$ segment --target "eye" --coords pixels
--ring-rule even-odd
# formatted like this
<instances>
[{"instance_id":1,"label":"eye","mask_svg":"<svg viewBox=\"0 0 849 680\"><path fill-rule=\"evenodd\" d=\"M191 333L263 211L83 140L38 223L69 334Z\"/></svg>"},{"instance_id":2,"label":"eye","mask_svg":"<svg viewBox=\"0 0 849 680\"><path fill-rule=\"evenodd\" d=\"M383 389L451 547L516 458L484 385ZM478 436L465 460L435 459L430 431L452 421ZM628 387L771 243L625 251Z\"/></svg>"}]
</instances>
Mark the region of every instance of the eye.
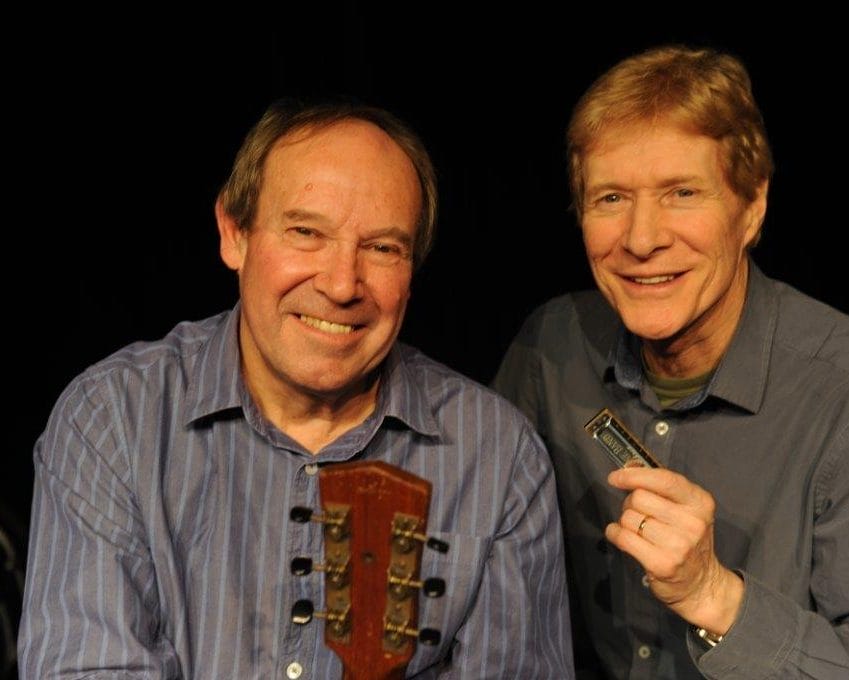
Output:
<instances>
[{"instance_id":1,"label":"eye","mask_svg":"<svg viewBox=\"0 0 849 680\"><path fill-rule=\"evenodd\" d=\"M319 230L305 226L297 225L286 228L283 233L283 241L293 247L302 250L315 250L321 247L324 242L323 235Z\"/></svg>"},{"instance_id":2,"label":"eye","mask_svg":"<svg viewBox=\"0 0 849 680\"><path fill-rule=\"evenodd\" d=\"M705 198L705 193L703 189L699 187L687 186L674 186L663 196L663 203L670 207L686 209L692 208L696 208L702 204Z\"/></svg>"},{"instance_id":3,"label":"eye","mask_svg":"<svg viewBox=\"0 0 849 680\"><path fill-rule=\"evenodd\" d=\"M400 253L400 248L394 245L383 243L376 243L369 246L373 251L384 254Z\"/></svg>"},{"instance_id":4,"label":"eye","mask_svg":"<svg viewBox=\"0 0 849 680\"><path fill-rule=\"evenodd\" d=\"M363 250L369 260L378 264L388 265L395 264L402 260L409 259L409 249L403 245L389 241L376 241L363 244Z\"/></svg>"},{"instance_id":5,"label":"eye","mask_svg":"<svg viewBox=\"0 0 849 680\"><path fill-rule=\"evenodd\" d=\"M612 215L620 213L625 206L627 199L627 195L616 191L609 191L605 193L599 192L594 194L590 194L587 204L587 211L601 215Z\"/></svg>"}]
</instances>

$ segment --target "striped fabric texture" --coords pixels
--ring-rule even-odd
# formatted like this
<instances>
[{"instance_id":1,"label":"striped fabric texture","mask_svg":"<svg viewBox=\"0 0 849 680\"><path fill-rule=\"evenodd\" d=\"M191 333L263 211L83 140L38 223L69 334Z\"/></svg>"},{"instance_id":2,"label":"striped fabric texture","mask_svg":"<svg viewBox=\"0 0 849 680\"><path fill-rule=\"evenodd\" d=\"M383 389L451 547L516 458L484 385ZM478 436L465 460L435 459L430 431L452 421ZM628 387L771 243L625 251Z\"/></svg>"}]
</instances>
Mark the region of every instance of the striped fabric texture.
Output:
<instances>
[{"instance_id":1,"label":"striped fabric texture","mask_svg":"<svg viewBox=\"0 0 849 680\"><path fill-rule=\"evenodd\" d=\"M320 509L317 469L347 460L381 460L429 480L434 485L427 532L451 545L447 554L425 549L420 575L445 579L446 595L435 599L421 597L418 626L438 629L443 637L437 646L419 645L407 671L408 677L568 679L574 677L562 539L552 469L543 445L525 418L501 397L399 342L384 363L377 408L367 420L313 456L262 417L239 376L238 307L205 321L180 324L160 342L134 344L86 370L63 392L35 449L35 485L23 615L19 636L20 676L25 679L62 678L341 678L341 661L323 643L323 621L300 626L291 623L292 604L299 599L311 599L318 611L324 607L323 574L292 575L290 562L301 555L322 562L322 528L316 523L298 524L289 519L293 505Z\"/></svg>"}]
</instances>

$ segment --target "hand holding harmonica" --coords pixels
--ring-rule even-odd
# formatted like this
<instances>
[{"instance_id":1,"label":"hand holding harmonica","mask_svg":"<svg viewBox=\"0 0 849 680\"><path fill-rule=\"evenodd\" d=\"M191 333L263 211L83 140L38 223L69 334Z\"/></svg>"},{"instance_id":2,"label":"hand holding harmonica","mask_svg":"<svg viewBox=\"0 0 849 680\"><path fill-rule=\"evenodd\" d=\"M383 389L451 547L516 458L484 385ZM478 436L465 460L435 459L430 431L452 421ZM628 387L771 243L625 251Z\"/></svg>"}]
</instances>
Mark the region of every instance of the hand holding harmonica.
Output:
<instances>
[{"instance_id":1,"label":"hand holding harmonica","mask_svg":"<svg viewBox=\"0 0 849 680\"><path fill-rule=\"evenodd\" d=\"M663 468L633 433L608 409L602 409L585 425L585 429L600 445L621 470L612 471L607 480L615 487L627 492L619 519L605 528L605 535L612 544L638 561L646 572L652 592L659 600L701 631L711 631L721 636L733 623L742 600L743 582L736 574L723 566L715 554L713 536L715 502L711 494L679 473Z\"/></svg>"}]
</instances>

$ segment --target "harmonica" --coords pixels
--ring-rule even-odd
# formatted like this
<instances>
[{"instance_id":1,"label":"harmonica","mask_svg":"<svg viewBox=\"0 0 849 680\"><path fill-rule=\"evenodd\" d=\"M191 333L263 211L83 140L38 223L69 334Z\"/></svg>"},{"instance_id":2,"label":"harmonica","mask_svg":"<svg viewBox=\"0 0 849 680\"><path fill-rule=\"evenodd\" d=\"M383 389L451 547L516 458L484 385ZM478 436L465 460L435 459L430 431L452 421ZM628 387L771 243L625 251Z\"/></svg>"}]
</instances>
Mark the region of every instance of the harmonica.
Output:
<instances>
[{"instance_id":1,"label":"harmonica","mask_svg":"<svg viewBox=\"0 0 849 680\"><path fill-rule=\"evenodd\" d=\"M640 466L653 468L662 467L635 435L624 426L609 409L604 408L591 419L584 427L585 431L594 438L616 464L621 467L631 467Z\"/></svg>"}]
</instances>

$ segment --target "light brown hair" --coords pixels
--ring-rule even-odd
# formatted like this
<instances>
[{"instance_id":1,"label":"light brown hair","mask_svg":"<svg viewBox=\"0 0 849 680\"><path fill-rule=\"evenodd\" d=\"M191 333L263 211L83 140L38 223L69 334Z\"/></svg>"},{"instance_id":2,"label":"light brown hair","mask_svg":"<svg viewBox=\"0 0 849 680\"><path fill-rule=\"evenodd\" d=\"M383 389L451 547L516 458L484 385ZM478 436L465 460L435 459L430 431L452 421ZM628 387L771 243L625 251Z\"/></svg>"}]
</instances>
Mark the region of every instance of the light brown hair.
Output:
<instances>
[{"instance_id":1,"label":"light brown hair","mask_svg":"<svg viewBox=\"0 0 849 680\"><path fill-rule=\"evenodd\" d=\"M710 49L697 49L673 45L653 48L619 62L597 79L580 99L573 112L567 131L567 153L573 202L579 216L582 212L584 187L583 160L605 131L616 127L658 122L674 124L689 132L705 135L718 141L724 150L723 164L726 180L734 192L749 202L755 199L759 187L772 176L773 164L763 119L754 99L749 75L743 63L735 56Z\"/></svg>"}]
</instances>

